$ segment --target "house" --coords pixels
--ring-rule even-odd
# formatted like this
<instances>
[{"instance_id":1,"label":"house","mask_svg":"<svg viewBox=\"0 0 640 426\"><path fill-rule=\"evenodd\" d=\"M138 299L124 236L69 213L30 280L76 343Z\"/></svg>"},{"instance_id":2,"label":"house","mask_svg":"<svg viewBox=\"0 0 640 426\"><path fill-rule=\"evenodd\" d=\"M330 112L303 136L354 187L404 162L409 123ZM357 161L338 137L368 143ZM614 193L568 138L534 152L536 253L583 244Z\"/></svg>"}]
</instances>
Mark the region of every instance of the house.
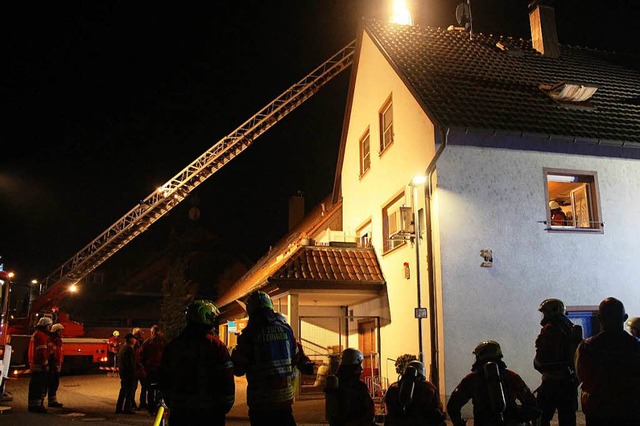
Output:
<instances>
[{"instance_id":1,"label":"house","mask_svg":"<svg viewBox=\"0 0 640 426\"><path fill-rule=\"evenodd\" d=\"M322 309L334 309L335 318L342 316L350 344L376 356L372 368L382 386L396 378L392 363L400 354L421 354L430 375L445 399L470 368L476 343L490 339L501 342L507 365L520 373L531 388L536 388L541 378L533 368L534 342L540 328L539 303L548 296L563 299L572 317L590 335L597 326L592 316L600 300L611 295L623 300L630 315L640 314L640 290L635 284L640 268L635 255L640 252L640 160L640 60L636 57L558 44L553 7L533 1L530 12L533 41L467 32L459 27L448 29L398 25L365 20L359 32L331 204L340 207L341 220L334 223L344 239L372 252L383 277L373 293L352 299L340 297L338 281L327 284L335 296ZM370 331L351 318L376 318ZM559 221L549 208L557 203L566 218ZM221 301L227 307L247 292L239 292ZM297 335L305 339L305 321L298 319ZM253 281L255 288L268 288L269 278ZM275 296L289 294L285 288L273 290ZM367 332L376 337L364 348ZM299 310L306 309L298 296ZM327 333L341 330L324 328Z\"/></svg>"}]
</instances>

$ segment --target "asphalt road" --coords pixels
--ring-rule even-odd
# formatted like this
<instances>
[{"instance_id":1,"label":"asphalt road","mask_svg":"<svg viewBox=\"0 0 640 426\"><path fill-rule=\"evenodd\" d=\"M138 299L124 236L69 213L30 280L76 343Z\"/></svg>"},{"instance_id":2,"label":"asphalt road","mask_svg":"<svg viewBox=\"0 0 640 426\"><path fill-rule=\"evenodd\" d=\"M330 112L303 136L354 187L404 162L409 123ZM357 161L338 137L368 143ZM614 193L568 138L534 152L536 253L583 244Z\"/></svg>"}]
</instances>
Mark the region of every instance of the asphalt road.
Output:
<instances>
[{"instance_id":1,"label":"asphalt road","mask_svg":"<svg viewBox=\"0 0 640 426\"><path fill-rule=\"evenodd\" d=\"M24 377L9 381L6 389L13 394L13 401L1 405L10 406L11 410L3 412L0 416L0 425L17 426L80 425L84 423L97 423L105 425L153 425L153 419L146 411L140 411L133 415L115 414L115 405L119 389L119 377L105 373L62 377L57 399L65 405L61 409L49 409L47 415L27 412L27 396L29 377ZM328 425L324 413L324 398L301 398L294 403L294 416L299 426ZM246 403L246 381L242 378L236 378L236 398L235 405L227 416L227 426L244 426L249 425ZM578 412L578 426L585 425L583 413ZM468 426L473 426L473 421L467 421ZM557 420L551 423L557 426Z\"/></svg>"}]
</instances>

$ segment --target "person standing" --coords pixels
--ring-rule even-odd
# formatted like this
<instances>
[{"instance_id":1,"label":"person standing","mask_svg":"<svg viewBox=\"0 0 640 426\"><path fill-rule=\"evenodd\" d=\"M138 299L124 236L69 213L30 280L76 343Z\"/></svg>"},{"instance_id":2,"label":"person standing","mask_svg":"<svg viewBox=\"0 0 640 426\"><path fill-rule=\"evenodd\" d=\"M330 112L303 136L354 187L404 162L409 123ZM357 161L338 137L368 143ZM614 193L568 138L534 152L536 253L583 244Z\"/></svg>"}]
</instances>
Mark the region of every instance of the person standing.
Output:
<instances>
[{"instance_id":1,"label":"person standing","mask_svg":"<svg viewBox=\"0 0 640 426\"><path fill-rule=\"evenodd\" d=\"M587 426L636 426L640 424L640 393L637 388L640 381L640 342L624 330L624 322L628 318L623 303L614 297L607 297L599 304L598 317L602 331L595 335L586 339L579 345L576 356L577 376L582 385L581 390L581 400Z\"/></svg>"},{"instance_id":2,"label":"person standing","mask_svg":"<svg viewBox=\"0 0 640 426\"><path fill-rule=\"evenodd\" d=\"M557 201L553 200L549 202L549 204L551 223L552 226L565 226L569 225L566 215Z\"/></svg>"},{"instance_id":3,"label":"person standing","mask_svg":"<svg viewBox=\"0 0 640 426\"><path fill-rule=\"evenodd\" d=\"M141 409L145 409L147 406L147 386L145 370L141 362L141 351L144 340L144 333L142 329L138 327L132 329L132 333L135 339L134 351L135 357L135 373L136 379L133 388L133 395L132 408L137 411ZM136 404L136 394L139 382L140 386L140 404Z\"/></svg>"},{"instance_id":4,"label":"person standing","mask_svg":"<svg viewBox=\"0 0 640 426\"><path fill-rule=\"evenodd\" d=\"M265 292L255 291L249 295L246 306L249 317L248 324L239 337L237 345L232 354L235 375L241 376L246 374L247 384L247 404L249 408L249 419L252 426L272 425L289 426L296 424L293 414L292 406L294 397L294 367L298 362L299 352L293 331L282 315L275 312L271 298Z\"/></svg>"},{"instance_id":5,"label":"person standing","mask_svg":"<svg viewBox=\"0 0 640 426\"><path fill-rule=\"evenodd\" d=\"M233 373L233 366L227 347L216 335L213 330L216 326L219 309L209 300L196 300L189 305L185 313L187 325L179 335L165 346L160 365L158 386L169 409L169 423L174 426L205 424L212 426L225 426L225 418L235 402L235 385Z\"/></svg>"},{"instance_id":6,"label":"person standing","mask_svg":"<svg viewBox=\"0 0 640 426\"><path fill-rule=\"evenodd\" d=\"M108 349L109 353L108 355L110 360L112 360L112 364L115 372L117 369L117 355L119 351L120 342L119 341L119 331L115 330L112 335L108 340Z\"/></svg>"},{"instance_id":7,"label":"person standing","mask_svg":"<svg viewBox=\"0 0 640 426\"><path fill-rule=\"evenodd\" d=\"M626 324L629 329L630 334L634 337L638 339L640 339L640 318L638 317L634 317L628 320Z\"/></svg>"},{"instance_id":8,"label":"person standing","mask_svg":"<svg viewBox=\"0 0 640 426\"><path fill-rule=\"evenodd\" d=\"M557 409L559 426L576 426L577 396L577 379L575 373L574 358L576 349L582 338L582 328L573 324L566 316L565 304L559 299L550 298L543 301L539 306L539 310L542 314L541 324L542 328L535 342L536 352L534 360L534 368L542 374L542 382L537 392L538 405L542 411L541 426L549 426Z\"/></svg>"},{"instance_id":9,"label":"person standing","mask_svg":"<svg viewBox=\"0 0 640 426\"><path fill-rule=\"evenodd\" d=\"M28 357L31 374L28 393L28 412L45 413L48 412L44 406L44 398L47 392L49 369L49 332L51 328L52 322L51 318L43 317L39 319L30 341L28 352Z\"/></svg>"},{"instance_id":10,"label":"person standing","mask_svg":"<svg viewBox=\"0 0 640 426\"><path fill-rule=\"evenodd\" d=\"M409 362L398 382L392 384L385 394L385 403L388 411L384 421L385 426L417 426L421 425L436 426L445 426L445 417L437 390L433 384L426 380L426 373L424 365L419 361L415 360Z\"/></svg>"},{"instance_id":11,"label":"person standing","mask_svg":"<svg viewBox=\"0 0 640 426\"><path fill-rule=\"evenodd\" d=\"M373 401L365 383L361 380L363 355L358 349L348 348L342 352L340 362L335 375L327 377L327 384L325 388L326 402L326 416L331 426L367 426L374 425L375 410Z\"/></svg>"},{"instance_id":12,"label":"person standing","mask_svg":"<svg viewBox=\"0 0 640 426\"><path fill-rule=\"evenodd\" d=\"M461 418L461 409L471 399L473 404L474 426L497 426L534 420L540 417L540 412L536 406L536 400L529 388L518 374L506 368L501 348L497 341L487 340L477 345L473 352L476 360L472 367L472 372L465 377L457 386L452 393L446 408L454 426L464 426L467 422ZM516 401L520 402L519 406Z\"/></svg>"},{"instance_id":13,"label":"person standing","mask_svg":"<svg viewBox=\"0 0 640 426\"><path fill-rule=\"evenodd\" d=\"M49 349L50 353L49 358L48 398L48 407L59 408L63 407L62 403L58 402L57 397L57 391L59 387L59 381L63 359L63 353L62 332L64 329L64 325L57 323L51 327L49 342Z\"/></svg>"},{"instance_id":14,"label":"person standing","mask_svg":"<svg viewBox=\"0 0 640 426\"><path fill-rule=\"evenodd\" d=\"M117 355L117 362L121 385L117 401L115 413L133 414L135 413L132 406L135 388L136 377L135 372L135 349L136 339L132 333L125 334L125 341Z\"/></svg>"},{"instance_id":15,"label":"person standing","mask_svg":"<svg viewBox=\"0 0 640 426\"><path fill-rule=\"evenodd\" d=\"M158 325L153 325L150 330L151 337L145 340L142 345L141 354L141 362L145 370L145 379L147 386L147 398L146 402L149 410L153 414L156 410L156 394L158 379L158 375L165 344L165 341Z\"/></svg>"}]
</instances>

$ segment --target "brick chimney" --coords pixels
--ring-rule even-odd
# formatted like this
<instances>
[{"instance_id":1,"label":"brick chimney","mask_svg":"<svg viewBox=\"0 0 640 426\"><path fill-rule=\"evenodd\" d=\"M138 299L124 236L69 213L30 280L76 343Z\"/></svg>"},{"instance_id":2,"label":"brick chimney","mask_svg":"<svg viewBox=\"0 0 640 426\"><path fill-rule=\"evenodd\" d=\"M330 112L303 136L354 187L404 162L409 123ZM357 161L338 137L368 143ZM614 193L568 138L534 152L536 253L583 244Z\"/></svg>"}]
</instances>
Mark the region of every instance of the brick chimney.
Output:
<instances>
[{"instance_id":1,"label":"brick chimney","mask_svg":"<svg viewBox=\"0 0 640 426\"><path fill-rule=\"evenodd\" d=\"M555 11L551 0L534 0L528 5L532 40L532 47L546 57L556 58L560 55L555 15Z\"/></svg>"},{"instance_id":2,"label":"brick chimney","mask_svg":"<svg viewBox=\"0 0 640 426\"><path fill-rule=\"evenodd\" d=\"M304 197L304 193L301 191L297 191L297 194L290 197L289 200L289 209L288 226L290 232L304 217L305 212Z\"/></svg>"}]
</instances>

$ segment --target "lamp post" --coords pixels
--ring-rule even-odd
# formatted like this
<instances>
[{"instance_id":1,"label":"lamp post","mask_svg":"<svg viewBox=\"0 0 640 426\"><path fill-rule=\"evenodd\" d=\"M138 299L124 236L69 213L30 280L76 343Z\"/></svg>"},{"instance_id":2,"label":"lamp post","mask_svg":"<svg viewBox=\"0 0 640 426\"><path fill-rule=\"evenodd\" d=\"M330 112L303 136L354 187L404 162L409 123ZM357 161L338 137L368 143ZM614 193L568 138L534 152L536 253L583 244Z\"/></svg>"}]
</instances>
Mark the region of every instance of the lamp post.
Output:
<instances>
[{"instance_id":1,"label":"lamp post","mask_svg":"<svg viewBox=\"0 0 640 426\"><path fill-rule=\"evenodd\" d=\"M418 320L418 338L419 360L424 366L423 335L422 328L423 310L421 303L421 261L420 238L421 232L418 205L418 187L424 185L427 176L421 175L413 177L410 185L412 189L413 219L414 225L414 242L416 249L416 268L417 306L415 314Z\"/></svg>"}]
</instances>

